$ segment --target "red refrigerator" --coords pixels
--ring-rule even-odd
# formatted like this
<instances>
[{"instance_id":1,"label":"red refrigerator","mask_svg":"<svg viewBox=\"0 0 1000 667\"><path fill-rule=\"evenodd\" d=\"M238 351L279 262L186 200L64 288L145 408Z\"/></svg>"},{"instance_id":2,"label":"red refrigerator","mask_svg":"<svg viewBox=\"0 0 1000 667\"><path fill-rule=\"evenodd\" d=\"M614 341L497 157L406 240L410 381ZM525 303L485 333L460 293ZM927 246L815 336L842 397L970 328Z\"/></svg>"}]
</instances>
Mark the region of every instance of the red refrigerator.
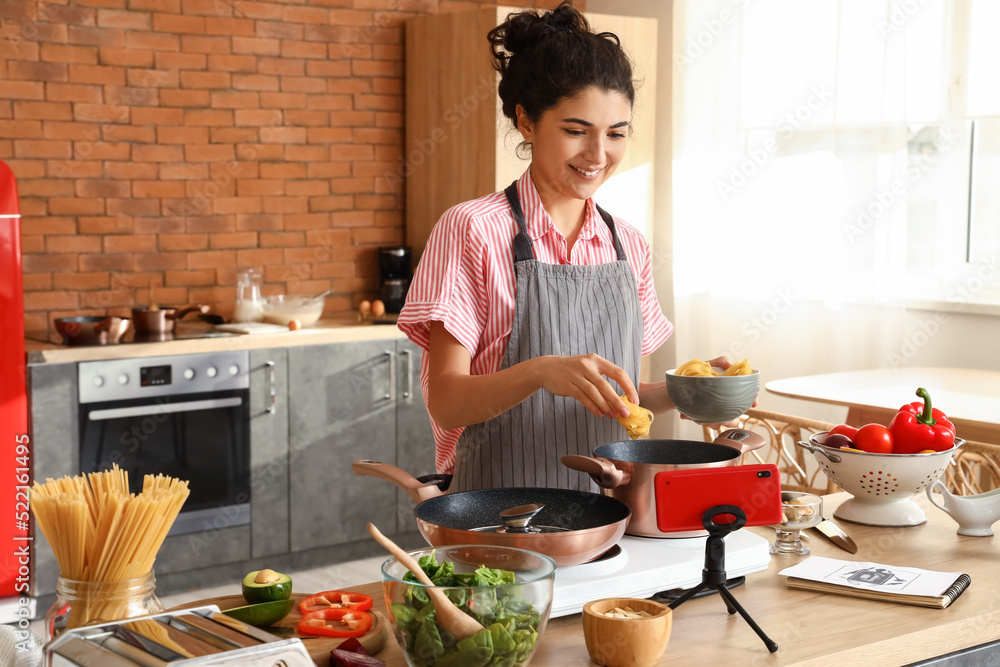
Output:
<instances>
[{"instance_id":1,"label":"red refrigerator","mask_svg":"<svg viewBox=\"0 0 1000 667\"><path fill-rule=\"evenodd\" d=\"M26 365L24 339L24 311L20 235L20 217L16 183L13 172L7 164L0 160L0 546L0 622L7 623L17 620L18 610L23 614L27 604L31 544L28 530L29 522L27 491L31 468L26 389Z\"/></svg>"}]
</instances>

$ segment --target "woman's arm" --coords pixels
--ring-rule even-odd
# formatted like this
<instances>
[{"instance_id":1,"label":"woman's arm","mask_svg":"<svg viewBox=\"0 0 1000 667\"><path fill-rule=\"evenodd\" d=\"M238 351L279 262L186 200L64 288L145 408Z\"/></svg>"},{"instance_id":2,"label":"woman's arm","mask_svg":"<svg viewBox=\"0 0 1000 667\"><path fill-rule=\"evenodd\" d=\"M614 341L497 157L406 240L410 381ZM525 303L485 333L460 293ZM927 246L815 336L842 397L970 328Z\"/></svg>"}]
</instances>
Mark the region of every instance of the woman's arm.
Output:
<instances>
[{"instance_id":1,"label":"woman's arm","mask_svg":"<svg viewBox=\"0 0 1000 667\"><path fill-rule=\"evenodd\" d=\"M576 399L596 416L610 416L616 411L628 417L629 411L606 378L614 379L634 402L638 400L638 394L630 378L621 368L595 354L568 357L548 355L530 359L503 370L484 375L471 375L471 354L439 321L430 322L430 336L428 353L428 411L440 428L448 430L486 421L503 413L526 399L539 389L544 388L551 393Z\"/></svg>"}]
</instances>

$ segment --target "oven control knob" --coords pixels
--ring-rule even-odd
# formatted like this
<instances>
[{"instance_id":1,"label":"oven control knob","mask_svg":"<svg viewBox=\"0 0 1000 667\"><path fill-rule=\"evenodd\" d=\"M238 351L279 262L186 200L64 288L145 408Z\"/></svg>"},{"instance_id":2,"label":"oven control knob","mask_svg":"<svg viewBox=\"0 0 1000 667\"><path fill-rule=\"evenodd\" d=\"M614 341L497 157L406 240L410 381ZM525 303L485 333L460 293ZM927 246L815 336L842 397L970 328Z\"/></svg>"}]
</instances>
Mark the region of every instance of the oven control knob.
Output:
<instances>
[{"instance_id":1,"label":"oven control knob","mask_svg":"<svg viewBox=\"0 0 1000 667\"><path fill-rule=\"evenodd\" d=\"M218 371L217 370L214 366L211 366L206 369L206 375L210 378L212 378L216 377Z\"/></svg>"},{"instance_id":2,"label":"oven control knob","mask_svg":"<svg viewBox=\"0 0 1000 667\"><path fill-rule=\"evenodd\" d=\"M239 368L235 363L228 368L230 375L236 376L239 372Z\"/></svg>"},{"instance_id":3,"label":"oven control knob","mask_svg":"<svg viewBox=\"0 0 1000 667\"><path fill-rule=\"evenodd\" d=\"M129 378L127 374L121 374L118 378L118 380L119 384L124 385L128 384Z\"/></svg>"},{"instance_id":4,"label":"oven control knob","mask_svg":"<svg viewBox=\"0 0 1000 667\"><path fill-rule=\"evenodd\" d=\"M185 370L184 370L183 374L184 378L189 380L193 379L195 375L195 371L193 369L189 368Z\"/></svg>"},{"instance_id":5,"label":"oven control knob","mask_svg":"<svg viewBox=\"0 0 1000 667\"><path fill-rule=\"evenodd\" d=\"M104 377L99 375L94 377L92 381L94 386L96 387L100 387L104 385Z\"/></svg>"}]
</instances>

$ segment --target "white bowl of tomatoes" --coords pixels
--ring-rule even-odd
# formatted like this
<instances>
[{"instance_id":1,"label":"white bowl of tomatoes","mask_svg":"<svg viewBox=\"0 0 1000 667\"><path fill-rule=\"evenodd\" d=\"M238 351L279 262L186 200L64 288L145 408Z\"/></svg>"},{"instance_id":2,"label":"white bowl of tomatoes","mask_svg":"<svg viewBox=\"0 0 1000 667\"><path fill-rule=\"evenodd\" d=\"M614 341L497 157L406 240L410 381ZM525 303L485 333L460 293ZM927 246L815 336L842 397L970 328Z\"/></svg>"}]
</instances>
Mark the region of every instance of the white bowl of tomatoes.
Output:
<instances>
[{"instance_id":1,"label":"white bowl of tomatoes","mask_svg":"<svg viewBox=\"0 0 1000 667\"><path fill-rule=\"evenodd\" d=\"M888 428L878 424L870 424L852 431L849 427L836 427L828 432L819 432L810 437L809 442L798 442L799 446L811 451L825 476L853 496L833 511L836 518L860 524L880 526L910 526L926 523L926 515L913 500L914 495L921 493L943 474L963 440L956 437L949 448L938 451L930 449L911 453L895 453L896 442ZM844 439L853 447L843 447Z\"/></svg>"}]
</instances>

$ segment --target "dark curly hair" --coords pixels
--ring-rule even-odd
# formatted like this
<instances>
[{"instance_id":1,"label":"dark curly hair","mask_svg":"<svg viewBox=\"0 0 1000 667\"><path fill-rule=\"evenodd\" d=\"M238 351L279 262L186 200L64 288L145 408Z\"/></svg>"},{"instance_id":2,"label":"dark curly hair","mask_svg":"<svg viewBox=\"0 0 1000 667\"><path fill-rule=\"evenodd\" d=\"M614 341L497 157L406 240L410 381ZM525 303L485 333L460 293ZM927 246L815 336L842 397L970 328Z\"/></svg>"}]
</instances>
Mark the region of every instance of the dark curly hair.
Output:
<instances>
[{"instance_id":1,"label":"dark curly hair","mask_svg":"<svg viewBox=\"0 0 1000 667\"><path fill-rule=\"evenodd\" d=\"M568 0L564 0L555 10L541 14L531 10L509 14L504 22L487 33L494 59L493 67L501 74L498 92L502 102L502 112L517 126L516 106L521 105L529 119L536 122L544 111L591 86L596 86L603 90L620 92L628 99L630 106L634 104L635 90L631 61L621 46L619 38L611 32L594 33L585 17Z\"/></svg>"}]
</instances>

